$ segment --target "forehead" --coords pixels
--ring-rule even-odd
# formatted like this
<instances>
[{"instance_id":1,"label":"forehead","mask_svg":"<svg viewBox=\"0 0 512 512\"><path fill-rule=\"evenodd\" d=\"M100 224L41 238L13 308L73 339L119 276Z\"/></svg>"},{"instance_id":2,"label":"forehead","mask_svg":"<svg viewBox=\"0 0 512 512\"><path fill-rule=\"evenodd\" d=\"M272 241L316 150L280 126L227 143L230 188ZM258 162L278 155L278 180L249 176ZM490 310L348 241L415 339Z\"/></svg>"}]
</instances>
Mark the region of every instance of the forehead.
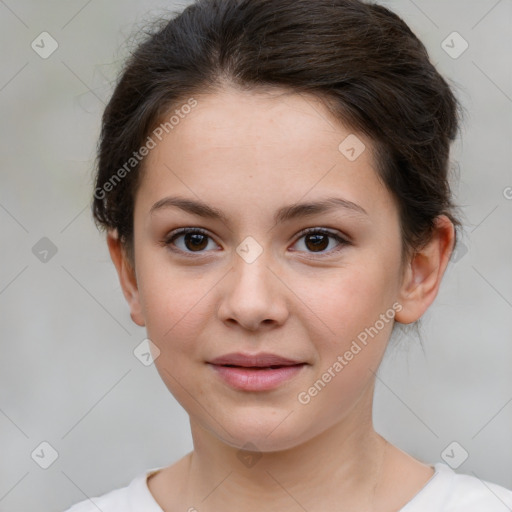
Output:
<instances>
[{"instance_id":1,"label":"forehead","mask_svg":"<svg viewBox=\"0 0 512 512\"><path fill-rule=\"evenodd\" d=\"M158 201L165 193L184 192L212 203L227 203L234 193L241 204L272 204L296 202L307 195L308 200L316 196L332 195L333 190L340 191L347 200L360 203L367 210L388 204L390 199L374 169L372 142L365 137L352 131L334 118L320 99L314 96L278 90L250 92L226 89L213 94L193 96L196 103L162 139L150 153L144 162L145 174L141 188L148 201Z\"/></svg>"},{"instance_id":2,"label":"forehead","mask_svg":"<svg viewBox=\"0 0 512 512\"><path fill-rule=\"evenodd\" d=\"M214 94L195 96L197 104L189 116L185 117L175 131L176 139L184 150L193 150L199 155L204 151L240 148L240 152L247 153L251 148L272 150L272 156L283 152L289 160L316 147L316 153L337 147L340 136L349 135L352 131L335 119L319 98L309 94L303 94L277 89L250 91L244 91L228 88ZM200 138L201 144L195 144Z\"/></svg>"}]
</instances>

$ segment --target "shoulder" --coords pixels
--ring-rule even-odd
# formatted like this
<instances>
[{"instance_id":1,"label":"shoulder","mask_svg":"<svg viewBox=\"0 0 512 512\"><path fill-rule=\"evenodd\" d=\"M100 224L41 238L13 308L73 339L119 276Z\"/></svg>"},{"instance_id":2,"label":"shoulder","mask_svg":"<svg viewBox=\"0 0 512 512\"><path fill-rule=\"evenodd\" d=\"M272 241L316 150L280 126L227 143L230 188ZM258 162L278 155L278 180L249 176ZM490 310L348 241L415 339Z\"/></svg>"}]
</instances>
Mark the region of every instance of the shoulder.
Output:
<instances>
[{"instance_id":1,"label":"shoulder","mask_svg":"<svg viewBox=\"0 0 512 512\"><path fill-rule=\"evenodd\" d=\"M103 512L119 512L129 510L129 486L113 490L101 496L95 497L78 502L64 512L96 512L100 510Z\"/></svg>"},{"instance_id":2,"label":"shoulder","mask_svg":"<svg viewBox=\"0 0 512 512\"><path fill-rule=\"evenodd\" d=\"M149 491L147 485L147 480L148 476L160 470L162 468L154 468L137 475L127 486L112 490L100 496L92 497L77 503L72 506L64 512L98 512L99 509L103 512L128 512L134 510L145 510L145 512L161 512L161 509L154 500Z\"/></svg>"},{"instance_id":3,"label":"shoulder","mask_svg":"<svg viewBox=\"0 0 512 512\"><path fill-rule=\"evenodd\" d=\"M447 496L446 507L446 512L480 512L484 510L487 512L504 512L512 509L512 491L501 486L467 474L458 474L454 473L451 488Z\"/></svg>"},{"instance_id":4,"label":"shoulder","mask_svg":"<svg viewBox=\"0 0 512 512\"><path fill-rule=\"evenodd\" d=\"M509 512L512 508L512 491L501 486L481 479L476 476L455 473L449 466L443 463L436 463L435 468L435 473L425 486L400 512L429 512L433 510L445 512Z\"/></svg>"}]
</instances>

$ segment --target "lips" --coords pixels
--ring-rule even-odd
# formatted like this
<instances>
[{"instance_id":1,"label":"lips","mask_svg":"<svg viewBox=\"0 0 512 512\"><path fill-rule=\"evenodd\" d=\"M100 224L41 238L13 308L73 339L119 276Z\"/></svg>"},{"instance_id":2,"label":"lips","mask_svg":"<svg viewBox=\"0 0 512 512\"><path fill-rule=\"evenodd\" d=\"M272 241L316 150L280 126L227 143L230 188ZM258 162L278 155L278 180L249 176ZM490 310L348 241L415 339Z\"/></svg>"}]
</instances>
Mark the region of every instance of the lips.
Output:
<instances>
[{"instance_id":1,"label":"lips","mask_svg":"<svg viewBox=\"0 0 512 512\"><path fill-rule=\"evenodd\" d=\"M270 353L260 353L251 355L240 353L232 353L221 356L209 361L211 364L225 366L249 368L267 368L289 366L303 364L303 362L282 357L278 355Z\"/></svg>"},{"instance_id":2,"label":"lips","mask_svg":"<svg viewBox=\"0 0 512 512\"><path fill-rule=\"evenodd\" d=\"M211 367L220 378L232 388L239 390L256 392L269 391L278 387L298 375L302 373L303 369L307 363L282 357L275 354L267 353L261 353L253 355L249 355L240 353L232 353L214 359L208 362Z\"/></svg>"}]
</instances>

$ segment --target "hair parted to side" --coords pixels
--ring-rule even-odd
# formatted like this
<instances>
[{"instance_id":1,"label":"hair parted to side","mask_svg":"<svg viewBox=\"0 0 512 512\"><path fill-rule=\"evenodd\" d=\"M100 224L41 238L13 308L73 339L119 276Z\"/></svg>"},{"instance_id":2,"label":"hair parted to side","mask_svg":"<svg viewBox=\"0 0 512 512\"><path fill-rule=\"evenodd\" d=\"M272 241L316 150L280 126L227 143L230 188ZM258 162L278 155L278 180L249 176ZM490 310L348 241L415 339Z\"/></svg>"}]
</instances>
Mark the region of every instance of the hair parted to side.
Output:
<instances>
[{"instance_id":1,"label":"hair parted to side","mask_svg":"<svg viewBox=\"0 0 512 512\"><path fill-rule=\"evenodd\" d=\"M369 136L374 145L378 174L396 200L400 216L403 246L407 253L429 241L437 215L447 215L457 228L461 225L454 214L448 175L450 146L457 136L462 108L448 84L431 63L425 47L401 18L384 7L356 0L197 0L171 19L157 25L129 58L103 115L98 154L96 188L92 208L97 227L116 230L132 262L134 200L143 167L143 160L113 186L107 187L109 181L143 145L148 136L169 112L195 95L217 92L227 84L242 90L276 89L312 94L321 99L337 120L352 130Z\"/></svg>"}]
</instances>

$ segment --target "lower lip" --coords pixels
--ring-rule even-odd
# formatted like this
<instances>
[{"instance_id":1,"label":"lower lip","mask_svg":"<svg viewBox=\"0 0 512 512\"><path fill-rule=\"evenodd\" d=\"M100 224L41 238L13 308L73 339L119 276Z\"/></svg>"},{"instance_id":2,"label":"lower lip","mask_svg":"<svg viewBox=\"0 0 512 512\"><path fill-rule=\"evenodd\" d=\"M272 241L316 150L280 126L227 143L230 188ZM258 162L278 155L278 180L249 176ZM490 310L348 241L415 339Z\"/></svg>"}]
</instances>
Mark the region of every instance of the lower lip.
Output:
<instances>
[{"instance_id":1,"label":"lower lip","mask_svg":"<svg viewBox=\"0 0 512 512\"><path fill-rule=\"evenodd\" d=\"M279 385L295 376L301 371L305 364L299 364L301 365L285 366L273 369L261 369L237 367L230 367L218 365L211 365L221 378L228 384L237 389L248 391L265 391L273 389L279 386Z\"/></svg>"}]
</instances>

